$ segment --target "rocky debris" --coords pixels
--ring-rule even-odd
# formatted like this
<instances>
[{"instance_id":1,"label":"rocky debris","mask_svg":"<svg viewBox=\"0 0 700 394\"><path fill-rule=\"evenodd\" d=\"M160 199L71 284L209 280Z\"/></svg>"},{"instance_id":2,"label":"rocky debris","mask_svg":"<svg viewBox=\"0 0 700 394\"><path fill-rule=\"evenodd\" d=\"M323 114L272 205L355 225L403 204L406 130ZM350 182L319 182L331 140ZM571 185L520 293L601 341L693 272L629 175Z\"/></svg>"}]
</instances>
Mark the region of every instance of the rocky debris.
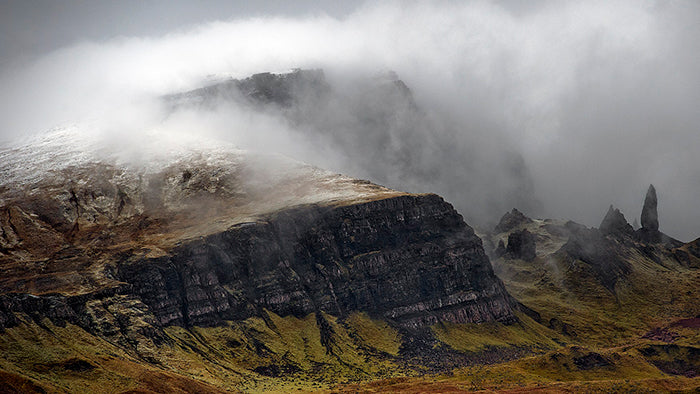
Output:
<instances>
[{"instance_id":1,"label":"rocky debris","mask_svg":"<svg viewBox=\"0 0 700 394\"><path fill-rule=\"evenodd\" d=\"M527 261L531 261L535 259L536 255L536 241L535 236L526 229L525 229L508 234L508 243L506 249L506 256L515 259L521 259Z\"/></svg>"},{"instance_id":2,"label":"rocky debris","mask_svg":"<svg viewBox=\"0 0 700 394\"><path fill-rule=\"evenodd\" d=\"M643 206L641 217L641 223L642 229L649 231L658 231L659 227L657 207L657 198L656 191L653 185L650 185L646 194Z\"/></svg>"},{"instance_id":3,"label":"rocky debris","mask_svg":"<svg viewBox=\"0 0 700 394\"><path fill-rule=\"evenodd\" d=\"M599 229L603 234L617 236L634 236L634 229L629 224L620 210L613 207L613 205L610 205L609 210L600 224Z\"/></svg>"},{"instance_id":4,"label":"rocky debris","mask_svg":"<svg viewBox=\"0 0 700 394\"><path fill-rule=\"evenodd\" d=\"M448 372L460 367L477 364L494 364L512 360L532 354L532 348L516 346L502 347L487 347L477 352L464 352L456 350L437 339L433 330L429 327L415 329L399 328L403 341L399 350L402 364L409 368L416 365L420 365L422 373L429 373L434 374Z\"/></svg>"}]
</instances>

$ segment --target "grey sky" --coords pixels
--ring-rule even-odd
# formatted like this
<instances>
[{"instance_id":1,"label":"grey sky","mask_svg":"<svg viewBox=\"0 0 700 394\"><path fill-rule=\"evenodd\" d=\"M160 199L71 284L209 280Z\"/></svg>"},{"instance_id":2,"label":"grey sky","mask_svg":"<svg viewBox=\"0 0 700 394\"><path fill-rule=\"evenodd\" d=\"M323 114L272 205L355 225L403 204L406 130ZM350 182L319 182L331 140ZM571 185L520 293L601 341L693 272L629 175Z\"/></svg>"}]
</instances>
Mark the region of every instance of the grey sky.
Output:
<instances>
[{"instance_id":1,"label":"grey sky","mask_svg":"<svg viewBox=\"0 0 700 394\"><path fill-rule=\"evenodd\" d=\"M14 137L97 114L112 122L111 128L130 126L138 136L139 122L149 118L138 104L142 98L197 87L212 75L246 76L260 71L283 71L295 67L323 67L335 81L352 80L348 75L393 70L412 88L417 102L432 115L451 121L460 133L439 138L454 138L454 145L491 154L515 150L524 158L543 209L531 215L572 219L590 226L598 225L611 202L621 209L631 223L638 215L649 182L658 188L661 230L685 240L700 236L700 128L700 1L619 0L615 1L517 1L356 2L280 1L231 2L137 1L4 1L0 17L0 138ZM495 183L508 181L488 167L473 175ZM222 128L207 119L195 118L198 130ZM271 142L288 140L282 127L269 135ZM413 154L440 159L440 152L418 150ZM314 156L299 148L300 159L313 162Z\"/></svg>"}]
</instances>

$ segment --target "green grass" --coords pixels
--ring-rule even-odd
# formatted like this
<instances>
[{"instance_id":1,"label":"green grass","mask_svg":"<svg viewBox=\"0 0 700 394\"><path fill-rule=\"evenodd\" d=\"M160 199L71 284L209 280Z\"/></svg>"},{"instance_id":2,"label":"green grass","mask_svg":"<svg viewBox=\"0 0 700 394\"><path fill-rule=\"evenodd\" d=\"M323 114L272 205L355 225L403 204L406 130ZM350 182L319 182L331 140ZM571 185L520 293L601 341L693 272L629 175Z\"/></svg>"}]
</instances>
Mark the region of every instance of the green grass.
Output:
<instances>
[{"instance_id":1,"label":"green grass","mask_svg":"<svg viewBox=\"0 0 700 394\"><path fill-rule=\"evenodd\" d=\"M432 329L437 339L456 350L464 352L479 352L497 348L528 348L534 351L548 350L558 348L566 339L561 335L539 324L526 315L518 313L518 322L510 325L494 322L479 324L460 324L444 323L433 326Z\"/></svg>"},{"instance_id":2,"label":"green grass","mask_svg":"<svg viewBox=\"0 0 700 394\"><path fill-rule=\"evenodd\" d=\"M548 326L550 319L557 319L570 327L570 340L587 346L602 347L622 345L639 337L653 327L669 324L678 319L700 315L700 305L697 301L696 291L700 286L700 270L684 268L672 259L664 259L661 266L636 253L630 253L629 260L633 268L631 274L617 281L614 294L602 286L585 264L568 261L558 254L540 256L530 263L520 260L494 260L494 269L503 280L508 291L518 300L541 314L543 323Z\"/></svg>"}]
</instances>

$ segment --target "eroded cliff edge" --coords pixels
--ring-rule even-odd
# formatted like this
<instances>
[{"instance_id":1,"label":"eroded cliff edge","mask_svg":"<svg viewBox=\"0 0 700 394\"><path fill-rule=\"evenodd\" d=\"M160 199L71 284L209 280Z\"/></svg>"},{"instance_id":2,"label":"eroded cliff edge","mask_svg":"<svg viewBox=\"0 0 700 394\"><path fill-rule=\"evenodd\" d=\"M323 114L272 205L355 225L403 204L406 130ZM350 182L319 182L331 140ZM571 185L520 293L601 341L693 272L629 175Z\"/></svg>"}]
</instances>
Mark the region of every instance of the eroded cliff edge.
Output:
<instances>
[{"instance_id":1,"label":"eroded cliff edge","mask_svg":"<svg viewBox=\"0 0 700 394\"><path fill-rule=\"evenodd\" d=\"M500 280L494 275L479 239L450 205L437 195L407 195L358 204L335 206L308 205L277 212L264 221L239 224L226 231L178 246L168 256L126 262L119 267L119 278L132 285L133 292L149 306L162 325L211 325L223 320L240 319L252 316L263 308L282 316L289 315L301 316L320 311L339 316L355 311L361 311L411 327L429 326L443 320L458 323L494 321L510 322L514 320L513 305Z\"/></svg>"},{"instance_id":2,"label":"eroded cliff edge","mask_svg":"<svg viewBox=\"0 0 700 394\"><path fill-rule=\"evenodd\" d=\"M439 196L428 194L399 196L355 204L322 205L312 204L282 210L269 215L265 220L238 224L225 231L181 243L163 256L148 258L123 254L112 275L123 285L77 296L9 294L2 295L0 324L6 327L19 323L16 313L23 313L39 320L46 317L59 324L67 320L91 331L108 332L133 324L135 318L153 326L209 326L259 315L265 309L282 316L301 316L320 311L340 317L352 311L360 311L413 328L432 325L439 321L459 323L493 321L514 322L514 303L493 271L479 239L456 211ZM116 323L114 328L101 319L108 311Z\"/></svg>"}]
</instances>

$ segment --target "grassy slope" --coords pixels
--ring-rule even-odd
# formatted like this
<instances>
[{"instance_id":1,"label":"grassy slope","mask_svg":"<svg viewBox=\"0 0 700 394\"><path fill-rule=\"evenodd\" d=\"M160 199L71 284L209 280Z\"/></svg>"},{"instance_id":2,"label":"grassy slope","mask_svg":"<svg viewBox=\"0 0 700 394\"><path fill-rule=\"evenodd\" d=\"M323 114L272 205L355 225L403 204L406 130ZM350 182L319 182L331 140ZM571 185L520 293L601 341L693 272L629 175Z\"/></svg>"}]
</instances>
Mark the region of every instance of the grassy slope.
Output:
<instances>
[{"instance_id":1,"label":"grassy slope","mask_svg":"<svg viewBox=\"0 0 700 394\"><path fill-rule=\"evenodd\" d=\"M217 392L221 390L259 392L313 391L327 389L339 384L351 384L368 380L420 375L420 369L413 369L401 354L402 335L388 324L358 312L342 320L323 314L333 332L327 345L323 344L315 314L300 318L279 316L268 312L266 318L254 318L220 327L186 329L179 327L167 327L165 343L157 346L145 338L131 337L133 346L125 348L89 334L76 326L56 327L46 320L40 324L32 322L9 329L0 338L0 369L13 378L8 380L38 385L48 392L92 392L113 393L131 390ZM561 337L524 316L523 323L509 326L499 324L479 325L453 325L436 327L433 333L447 344L468 352L506 348L552 349L558 346L550 337ZM10 383L0 383L0 390L9 391Z\"/></svg>"},{"instance_id":2,"label":"grassy slope","mask_svg":"<svg viewBox=\"0 0 700 394\"><path fill-rule=\"evenodd\" d=\"M0 334L0 392L200 392L241 391L252 392L356 391L457 392L465 390L559 392L594 391L604 392L690 390L700 389L700 379L666 374L698 367L700 329L672 324L680 319L700 314L697 291L700 287L700 270L686 268L668 259L656 263L635 252L628 256L634 268L628 277L617 282L614 294L603 287L586 267L554 253L560 243L547 239L543 249L547 251L532 262L495 260L494 267L513 296L542 314L542 325L520 313L518 323L508 326L497 323L456 325L442 323L431 328L435 348L453 348L471 357L477 365L456 370L447 376L426 375L411 365L402 352L403 336L388 324L359 313L340 319L323 314L332 332L324 342L315 314L299 318L271 314L214 328L166 328L164 344L156 345L147 338L131 333L127 342L116 344L89 334L76 326L57 327L46 321L38 324L25 317L26 323ZM674 335L672 345L641 336L655 327ZM576 365L587 359L592 365ZM514 355L522 358L509 361Z\"/></svg>"},{"instance_id":3,"label":"grassy slope","mask_svg":"<svg viewBox=\"0 0 700 394\"><path fill-rule=\"evenodd\" d=\"M570 338L583 345L597 347L621 345L639 337L652 328L667 325L678 319L694 317L700 314L700 303L696 292L700 289L700 270L686 267L666 253L654 252L657 262L642 254L638 248L618 244L632 268L630 273L617 281L613 293L603 286L588 265L556 251L566 242L566 236L552 234L546 229L556 223L539 221L523 226L537 237L537 258L531 262L515 259L496 259L492 261L496 273L504 282L508 290L517 300L541 313L543 324L548 325L551 319L556 319L568 326ZM561 332L561 324L554 322L557 329Z\"/></svg>"},{"instance_id":4,"label":"grassy slope","mask_svg":"<svg viewBox=\"0 0 700 394\"><path fill-rule=\"evenodd\" d=\"M40 324L28 323L7 330L0 337L0 370L7 376L0 384L0 392L9 391L12 385L38 385L48 392L121 392L131 390L150 390L158 392L178 392L178 387L185 387L184 391L217 392L221 390L269 391L316 390L337 383L392 376L410 372L396 362L400 343L400 335L384 322L373 320L363 314L355 314L342 321L324 314L334 332L332 343L327 347L322 344L316 318L313 314L304 318L280 317L268 312L267 319L253 318L221 327L184 329L180 327L170 327L165 330L166 342L157 347L145 338L137 338L133 348L127 349L92 335L75 326L56 327L46 320ZM140 354L150 358L146 361L134 350L153 347Z\"/></svg>"}]
</instances>

